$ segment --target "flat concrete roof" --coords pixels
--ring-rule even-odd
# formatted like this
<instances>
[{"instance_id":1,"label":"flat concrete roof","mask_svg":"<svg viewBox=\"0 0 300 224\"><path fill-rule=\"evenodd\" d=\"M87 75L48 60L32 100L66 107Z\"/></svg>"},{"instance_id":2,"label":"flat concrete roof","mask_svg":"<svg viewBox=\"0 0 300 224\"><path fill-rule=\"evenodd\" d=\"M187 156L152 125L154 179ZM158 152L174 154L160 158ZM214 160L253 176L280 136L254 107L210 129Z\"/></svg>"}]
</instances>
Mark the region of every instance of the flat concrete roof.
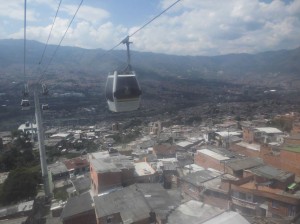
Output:
<instances>
[{"instance_id":1,"label":"flat concrete roof","mask_svg":"<svg viewBox=\"0 0 300 224\"><path fill-rule=\"evenodd\" d=\"M232 132L223 131L221 132L214 132L217 134L223 137L234 136L238 136L242 135L242 132L234 132L236 131Z\"/></svg>"},{"instance_id":2,"label":"flat concrete roof","mask_svg":"<svg viewBox=\"0 0 300 224\"><path fill-rule=\"evenodd\" d=\"M207 204L205 204L199 201L191 200L181 205L177 208L169 215L167 224L180 224L184 223L193 224L197 224L202 223L214 217L223 212L224 211L220 209Z\"/></svg>"},{"instance_id":3,"label":"flat concrete roof","mask_svg":"<svg viewBox=\"0 0 300 224\"><path fill-rule=\"evenodd\" d=\"M178 146L183 147L185 147L190 146L194 144L195 143L193 143L189 141L182 141L175 144Z\"/></svg>"},{"instance_id":4,"label":"flat concrete roof","mask_svg":"<svg viewBox=\"0 0 300 224\"><path fill-rule=\"evenodd\" d=\"M225 160L231 159L230 158L217 153L212 151L208 149L200 149L202 150L197 150L197 153L201 153L211 157L215 159L220 161Z\"/></svg>"},{"instance_id":5,"label":"flat concrete roof","mask_svg":"<svg viewBox=\"0 0 300 224\"><path fill-rule=\"evenodd\" d=\"M138 176L143 176L152 175L156 172L155 171L147 162L141 162L137 163L134 163L135 171L135 175Z\"/></svg>"},{"instance_id":6,"label":"flat concrete roof","mask_svg":"<svg viewBox=\"0 0 300 224\"><path fill-rule=\"evenodd\" d=\"M255 128L255 130L257 130L261 132L264 132L268 134L278 134L283 133L283 132L276 128L272 127L263 127L259 128Z\"/></svg>"},{"instance_id":7,"label":"flat concrete roof","mask_svg":"<svg viewBox=\"0 0 300 224\"><path fill-rule=\"evenodd\" d=\"M242 141L243 142L236 143L236 145L247 148L248 149L256 151L260 151L260 145L258 144L252 143L252 144Z\"/></svg>"}]
</instances>

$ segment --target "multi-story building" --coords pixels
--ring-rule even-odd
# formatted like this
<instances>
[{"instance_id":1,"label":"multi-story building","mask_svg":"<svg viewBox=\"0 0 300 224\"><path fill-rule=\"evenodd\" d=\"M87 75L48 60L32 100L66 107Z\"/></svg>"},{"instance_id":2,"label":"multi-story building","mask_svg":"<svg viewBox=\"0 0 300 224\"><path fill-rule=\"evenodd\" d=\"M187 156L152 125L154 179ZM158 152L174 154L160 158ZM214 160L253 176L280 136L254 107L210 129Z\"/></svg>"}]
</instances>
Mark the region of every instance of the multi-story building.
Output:
<instances>
[{"instance_id":1,"label":"multi-story building","mask_svg":"<svg viewBox=\"0 0 300 224\"><path fill-rule=\"evenodd\" d=\"M256 215L279 218L287 220L291 220L299 214L300 210L300 191L297 190L297 185L295 182L295 174L266 165L245 170L243 174L243 178L228 181L230 184L232 199L232 209L240 211L251 215Z\"/></svg>"}]
</instances>

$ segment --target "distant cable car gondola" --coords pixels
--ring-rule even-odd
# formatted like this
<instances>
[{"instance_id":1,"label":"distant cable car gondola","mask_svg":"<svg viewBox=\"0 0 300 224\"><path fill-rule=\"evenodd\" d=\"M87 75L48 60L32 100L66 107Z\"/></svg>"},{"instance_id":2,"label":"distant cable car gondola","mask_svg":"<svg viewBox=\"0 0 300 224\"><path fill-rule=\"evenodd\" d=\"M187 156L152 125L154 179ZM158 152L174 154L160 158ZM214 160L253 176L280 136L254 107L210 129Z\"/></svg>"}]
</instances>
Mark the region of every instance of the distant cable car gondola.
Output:
<instances>
[{"instance_id":1,"label":"distant cable car gondola","mask_svg":"<svg viewBox=\"0 0 300 224\"><path fill-rule=\"evenodd\" d=\"M137 110L140 106L141 93L142 93L134 71L132 71L130 63L129 36L122 41L122 43L126 44L127 48L127 57L128 63L127 67L124 72L119 73L115 70L114 74L109 74L107 79L106 86L106 97L109 109L114 112L121 112Z\"/></svg>"},{"instance_id":2,"label":"distant cable car gondola","mask_svg":"<svg viewBox=\"0 0 300 224\"><path fill-rule=\"evenodd\" d=\"M25 99L22 99L21 103L21 107L23 107L20 109L25 110L29 110L30 108L30 104L29 100Z\"/></svg>"},{"instance_id":3,"label":"distant cable car gondola","mask_svg":"<svg viewBox=\"0 0 300 224\"><path fill-rule=\"evenodd\" d=\"M47 104L42 104L42 111L44 112L49 111L49 105Z\"/></svg>"},{"instance_id":4,"label":"distant cable car gondola","mask_svg":"<svg viewBox=\"0 0 300 224\"><path fill-rule=\"evenodd\" d=\"M29 95L28 85L26 83L24 86L23 92L23 96L21 102L21 110L29 110L30 108L30 103L28 99Z\"/></svg>"}]
</instances>

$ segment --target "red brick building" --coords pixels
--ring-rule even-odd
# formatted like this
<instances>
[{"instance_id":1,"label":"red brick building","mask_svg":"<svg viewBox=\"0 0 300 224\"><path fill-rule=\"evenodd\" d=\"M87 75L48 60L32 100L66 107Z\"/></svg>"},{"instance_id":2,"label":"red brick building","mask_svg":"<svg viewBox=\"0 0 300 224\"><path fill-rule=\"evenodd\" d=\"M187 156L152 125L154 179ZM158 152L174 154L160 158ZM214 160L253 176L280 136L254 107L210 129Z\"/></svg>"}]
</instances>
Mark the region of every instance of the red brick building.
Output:
<instances>
[{"instance_id":1,"label":"red brick building","mask_svg":"<svg viewBox=\"0 0 300 224\"><path fill-rule=\"evenodd\" d=\"M103 192L116 188L134 183L134 166L132 162L128 160L126 156L120 156L115 156L107 158L95 159L91 158L90 161L91 186L92 192L96 195Z\"/></svg>"},{"instance_id":2,"label":"red brick building","mask_svg":"<svg viewBox=\"0 0 300 224\"><path fill-rule=\"evenodd\" d=\"M194 163L199 166L206 168L212 168L216 170L223 171L224 171L224 161L231 159L228 157L213 151L208 149L199 149L201 150L197 150L196 154L194 156Z\"/></svg>"}]
</instances>

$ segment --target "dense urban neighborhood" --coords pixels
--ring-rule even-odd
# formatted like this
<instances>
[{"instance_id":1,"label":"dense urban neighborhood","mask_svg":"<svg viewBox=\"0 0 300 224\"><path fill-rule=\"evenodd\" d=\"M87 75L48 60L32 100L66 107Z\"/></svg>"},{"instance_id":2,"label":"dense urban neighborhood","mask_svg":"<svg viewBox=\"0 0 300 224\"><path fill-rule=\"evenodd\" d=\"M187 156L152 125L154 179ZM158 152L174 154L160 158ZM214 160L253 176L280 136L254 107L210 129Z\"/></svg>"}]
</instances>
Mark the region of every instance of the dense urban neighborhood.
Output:
<instances>
[{"instance_id":1,"label":"dense urban neighborhood","mask_svg":"<svg viewBox=\"0 0 300 224\"><path fill-rule=\"evenodd\" d=\"M280 114L270 119L260 115L254 116L252 120L241 120L226 115L218 124L214 120L196 121L188 125L178 124L173 120L159 120L145 124L135 120L120 122L103 122L92 126L52 127L45 130L45 141L50 189L53 198L50 202L45 196L39 175L38 147L36 134L37 128L35 123L26 122L20 125L15 132L0 132L1 164L1 201L2 207L0 217L2 223L42 223L80 223L84 222L95 223L239 223L297 223L300 212L300 149L300 114L295 112Z\"/></svg>"}]
</instances>

